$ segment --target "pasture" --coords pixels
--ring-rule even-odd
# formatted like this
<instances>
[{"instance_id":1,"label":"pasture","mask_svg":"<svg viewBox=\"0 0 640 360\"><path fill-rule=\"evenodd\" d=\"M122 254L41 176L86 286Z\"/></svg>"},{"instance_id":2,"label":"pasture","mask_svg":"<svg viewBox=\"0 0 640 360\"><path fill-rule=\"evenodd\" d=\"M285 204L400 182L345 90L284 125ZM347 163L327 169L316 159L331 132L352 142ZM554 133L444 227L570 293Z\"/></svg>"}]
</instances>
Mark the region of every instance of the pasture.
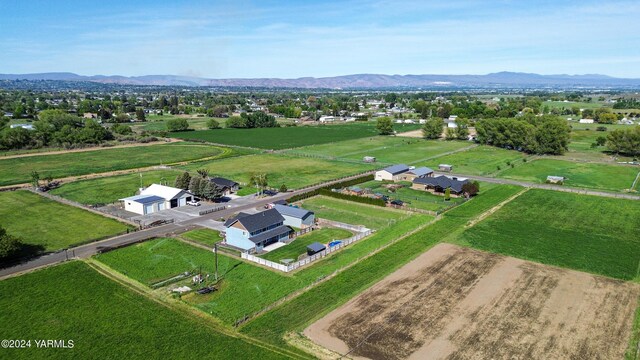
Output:
<instances>
[{"instance_id":1,"label":"pasture","mask_svg":"<svg viewBox=\"0 0 640 360\"><path fill-rule=\"evenodd\" d=\"M339 160L358 161L362 161L364 156L373 156L380 165L400 163L412 164L424 161L431 158L437 157L447 152L459 150L474 145L470 142L458 141L446 141L428 140L412 138L394 137L385 137L379 136L373 137L343 141L335 143L311 146L290 150L291 153L300 153L310 155L317 155L329 157Z\"/></svg>"},{"instance_id":2,"label":"pasture","mask_svg":"<svg viewBox=\"0 0 640 360\"><path fill-rule=\"evenodd\" d=\"M507 150L490 146L478 146L471 149L453 154L447 155L430 160L413 164L417 166L427 166L437 171L439 164L449 164L454 166L453 171L455 173L471 175L488 175L509 167L509 163L513 163L521 161L527 156L525 154L512 150Z\"/></svg>"},{"instance_id":3,"label":"pasture","mask_svg":"<svg viewBox=\"0 0 640 360\"><path fill-rule=\"evenodd\" d=\"M363 225L368 228L373 229L379 229L398 221L403 218L408 216L408 212L382 207L352 202L344 200L321 196L317 196L300 201L302 207L309 210L314 211L317 218L324 218L330 220L342 222L354 225Z\"/></svg>"},{"instance_id":4,"label":"pasture","mask_svg":"<svg viewBox=\"0 0 640 360\"><path fill-rule=\"evenodd\" d=\"M568 179L564 181L564 186L599 189L613 191L624 191L630 188L636 176L640 171L640 167L636 166L619 165L598 163L580 162L573 162L546 158L544 159L537 159L515 167L516 168L509 168L497 174L498 177L537 183L544 183L548 175L562 176Z\"/></svg>"},{"instance_id":5,"label":"pasture","mask_svg":"<svg viewBox=\"0 0 640 360\"><path fill-rule=\"evenodd\" d=\"M282 149L293 148L302 146L335 142L346 140L376 136L378 132L375 128L375 122L358 123L327 125L301 126L274 128L228 129L222 129L198 131L192 131L171 133L170 136L183 139L198 140L219 144L267 149ZM416 125L401 125L397 129L414 130Z\"/></svg>"},{"instance_id":6,"label":"pasture","mask_svg":"<svg viewBox=\"0 0 640 360\"><path fill-rule=\"evenodd\" d=\"M124 224L112 219L101 216L91 212L57 202L30 192L21 190L0 192L0 223L9 233L22 239L25 244L41 247L45 251L53 251L126 232L131 226Z\"/></svg>"},{"instance_id":7,"label":"pasture","mask_svg":"<svg viewBox=\"0 0 640 360\"><path fill-rule=\"evenodd\" d=\"M101 275L82 262L74 261L6 280L0 281L0 306L3 310L0 325L0 335L4 339L31 339L31 348L2 349L2 357L9 359L60 359L77 358L81 359L98 358L127 359L174 358L215 358L219 359L246 358L277 359L285 356L219 332L206 322L196 317L183 315L125 288ZM72 349L37 348L34 339L50 339L73 340L74 344Z\"/></svg>"},{"instance_id":8,"label":"pasture","mask_svg":"<svg viewBox=\"0 0 640 360\"><path fill-rule=\"evenodd\" d=\"M63 184L61 187L52 190L51 193L86 205L107 204L115 202L119 199L134 195L140 187L146 187L155 183L173 186L176 176L183 172L175 170L152 170L142 172L83 180Z\"/></svg>"},{"instance_id":9,"label":"pasture","mask_svg":"<svg viewBox=\"0 0 640 360\"><path fill-rule=\"evenodd\" d=\"M32 172L37 170L42 178L49 176L56 178L106 172L173 163L222 156L232 151L212 146L174 143L170 144L107 149L96 151L80 152L61 154L43 155L6 159L0 159L0 185L7 185L30 182Z\"/></svg>"},{"instance_id":10,"label":"pasture","mask_svg":"<svg viewBox=\"0 0 640 360\"><path fill-rule=\"evenodd\" d=\"M293 157L271 154L260 154L219 160L188 165L181 168L191 171L202 169L208 170L210 176L220 176L231 179L245 186L237 193L241 196L257 192L254 187L245 185L249 182L252 173L267 173L269 186L279 188L283 183L290 189L300 188L345 176L359 173L375 168L370 164L352 164L335 162L319 159Z\"/></svg>"},{"instance_id":11,"label":"pasture","mask_svg":"<svg viewBox=\"0 0 640 360\"><path fill-rule=\"evenodd\" d=\"M306 254L306 247L314 242L318 242L326 245L333 240L345 239L351 237L353 233L344 229L332 228L323 228L298 237L290 243L284 246L260 256L260 257L270 261L279 262L283 259L293 259L295 262L301 254Z\"/></svg>"},{"instance_id":12,"label":"pasture","mask_svg":"<svg viewBox=\"0 0 640 360\"><path fill-rule=\"evenodd\" d=\"M487 218L464 232L455 242L484 250L529 260L607 276L625 280L640 279L638 272L640 261L640 238L638 234L640 227L640 205L639 201L607 198L541 190L529 190L515 199Z\"/></svg>"},{"instance_id":13,"label":"pasture","mask_svg":"<svg viewBox=\"0 0 640 360\"><path fill-rule=\"evenodd\" d=\"M516 259L441 243L412 261L347 303L318 321L305 330L305 334L315 342L338 353L356 357L395 359L420 358L485 359L508 358L577 358L584 359L598 357L611 359L624 357L640 290L640 286L573 271L559 269Z\"/></svg>"}]
</instances>

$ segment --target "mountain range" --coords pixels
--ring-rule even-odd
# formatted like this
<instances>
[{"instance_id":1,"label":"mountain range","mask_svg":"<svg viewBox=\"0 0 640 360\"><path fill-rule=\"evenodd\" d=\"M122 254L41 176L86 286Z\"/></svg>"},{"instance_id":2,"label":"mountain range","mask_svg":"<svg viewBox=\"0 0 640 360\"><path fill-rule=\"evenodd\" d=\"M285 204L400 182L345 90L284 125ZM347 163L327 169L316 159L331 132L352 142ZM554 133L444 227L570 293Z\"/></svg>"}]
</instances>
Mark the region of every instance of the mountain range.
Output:
<instances>
[{"instance_id":1,"label":"mountain range","mask_svg":"<svg viewBox=\"0 0 640 360\"><path fill-rule=\"evenodd\" d=\"M573 75L543 75L531 73L511 72L501 72L482 75L405 75L359 74L328 77L307 77L287 79L279 78L241 78L213 79L174 75L152 75L138 76L102 75L86 76L68 72L54 72L50 73L14 74L0 74L0 80L47 80L70 81L86 81L107 84L137 85L174 86L237 87L284 88L292 88L357 89L408 88L412 89L429 88L539 88L543 87L564 88L640 88L640 79L618 78L597 74Z\"/></svg>"}]
</instances>

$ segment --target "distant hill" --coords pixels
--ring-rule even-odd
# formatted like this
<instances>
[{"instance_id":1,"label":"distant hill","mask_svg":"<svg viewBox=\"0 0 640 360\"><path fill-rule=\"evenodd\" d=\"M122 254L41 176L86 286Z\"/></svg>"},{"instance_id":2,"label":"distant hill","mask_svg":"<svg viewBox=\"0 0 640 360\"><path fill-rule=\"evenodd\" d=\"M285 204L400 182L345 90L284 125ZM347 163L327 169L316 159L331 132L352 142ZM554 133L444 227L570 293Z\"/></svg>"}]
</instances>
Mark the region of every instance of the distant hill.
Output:
<instances>
[{"instance_id":1,"label":"distant hill","mask_svg":"<svg viewBox=\"0 0 640 360\"><path fill-rule=\"evenodd\" d=\"M282 88L314 88L337 89L388 88L431 88L438 87L457 88L512 88L541 87L571 88L582 87L611 87L640 88L640 79L632 79L618 78L598 74L570 75L563 74L555 75L542 75L530 73L508 72L501 72L482 75L395 75L373 74L359 74L319 78L307 77L292 79L270 78L245 78L215 79L170 75L150 75L129 77L116 75L107 76L103 75L86 76L65 72L51 73L19 74L0 74L0 80L42 80L87 81L108 84L137 85L184 86L243 87Z\"/></svg>"}]
</instances>

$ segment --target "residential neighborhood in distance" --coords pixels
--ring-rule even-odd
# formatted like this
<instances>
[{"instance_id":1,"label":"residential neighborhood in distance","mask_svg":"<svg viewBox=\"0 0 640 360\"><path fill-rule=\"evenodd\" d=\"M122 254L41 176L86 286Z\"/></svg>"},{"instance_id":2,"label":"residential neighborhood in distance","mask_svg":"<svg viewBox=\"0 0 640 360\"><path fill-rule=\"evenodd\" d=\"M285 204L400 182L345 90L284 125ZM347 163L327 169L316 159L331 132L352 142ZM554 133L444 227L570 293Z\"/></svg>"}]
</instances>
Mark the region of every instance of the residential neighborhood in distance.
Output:
<instances>
[{"instance_id":1,"label":"residential neighborhood in distance","mask_svg":"<svg viewBox=\"0 0 640 360\"><path fill-rule=\"evenodd\" d=\"M640 8L629 1L501 2L392 2L356 1L204 2L54 2L30 0L0 3L2 55L0 67L0 359L640 359L640 57L635 56Z\"/></svg>"}]
</instances>

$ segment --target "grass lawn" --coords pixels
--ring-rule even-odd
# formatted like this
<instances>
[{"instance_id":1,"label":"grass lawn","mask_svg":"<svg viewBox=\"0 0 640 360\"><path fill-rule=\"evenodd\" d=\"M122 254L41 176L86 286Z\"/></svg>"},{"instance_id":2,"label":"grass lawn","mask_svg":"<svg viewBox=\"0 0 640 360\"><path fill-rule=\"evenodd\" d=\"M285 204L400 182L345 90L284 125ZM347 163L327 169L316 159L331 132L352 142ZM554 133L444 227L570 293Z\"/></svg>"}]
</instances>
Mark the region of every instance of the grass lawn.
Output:
<instances>
[{"instance_id":1,"label":"grass lawn","mask_svg":"<svg viewBox=\"0 0 640 360\"><path fill-rule=\"evenodd\" d=\"M335 124L329 125L304 126L273 128L235 129L222 129L199 131L194 131L170 133L169 135L177 138L202 140L214 143L269 149L284 149L316 144L321 144L345 140L376 136L378 132L375 128L375 122L367 122L365 123ZM415 129L416 125L408 125L400 128L404 131Z\"/></svg>"},{"instance_id":2,"label":"grass lawn","mask_svg":"<svg viewBox=\"0 0 640 360\"><path fill-rule=\"evenodd\" d=\"M62 154L33 156L8 159L0 159L0 185L7 185L30 182L32 171L38 171L41 177L50 176L57 178L120 170L164 164L168 164L217 156L223 156L232 150L212 146L175 144L168 144L110 149Z\"/></svg>"},{"instance_id":3,"label":"grass lawn","mask_svg":"<svg viewBox=\"0 0 640 360\"><path fill-rule=\"evenodd\" d=\"M500 177L539 183L544 183L548 175L563 176L568 179L564 182L565 186L590 188L614 191L623 191L630 188L636 176L640 171L640 167L597 163L579 162L573 162L561 160L549 159L537 159L516 167L507 169L497 175Z\"/></svg>"},{"instance_id":4,"label":"grass lawn","mask_svg":"<svg viewBox=\"0 0 640 360\"><path fill-rule=\"evenodd\" d=\"M266 349L250 344L243 340L217 332L200 319L185 316L125 288L101 275L82 262L74 261L6 280L0 282L2 317L0 324L0 336L4 339L31 339L31 347L19 349L2 349L2 357L8 359L63 359L74 358L83 359L100 358L123 359L186 358L216 358L220 359L257 358L275 359L283 357ZM37 348L34 339L50 339L73 340L74 345L72 349Z\"/></svg>"},{"instance_id":5,"label":"grass lawn","mask_svg":"<svg viewBox=\"0 0 640 360\"><path fill-rule=\"evenodd\" d=\"M146 122L140 123L136 123L132 126L141 130L152 131L167 131L167 128L166 124L169 119L178 119L183 118L187 120L190 129L199 130L207 130L207 122L210 118L205 116L189 115L190 116L180 115L172 115L168 114L166 115L150 115L146 116ZM213 118L219 122L221 127L224 127L226 119L220 118Z\"/></svg>"},{"instance_id":6,"label":"grass lawn","mask_svg":"<svg viewBox=\"0 0 640 360\"><path fill-rule=\"evenodd\" d=\"M456 150L473 145L472 143L460 141L440 141L401 137L388 137L379 136L373 137L343 141L337 143L309 146L290 151L294 153L315 154L332 157L339 159L358 161L362 161L364 156L371 156L376 157L377 162L383 164L390 164L403 163L410 164L422 161L429 158L438 156L443 153Z\"/></svg>"},{"instance_id":7,"label":"grass lawn","mask_svg":"<svg viewBox=\"0 0 640 360\"><path fill-rule=\"evenodd\" d=\"M205 245L209 246L213 248L214 244L222 239L219 232L211 229L205 228L197 229L193 230L180 234L180 237Z\"/></svg>"},{"instance_id":8,"label":"grass lawn","mask_svg":"<svg viewBox=\"0 0 640 360\"><path fill-rule=\"evenodd\" d=\"M130 226L109 218L103 217L91 212L57 202L27 191L15 191L11 192L0 192L0 224L7 229L8 233L20 237L25 244L41 246L47 251L53 251L79 244L125 232Z\"/></svg>"},{"instance_id":9,"label":"grass lawn","mask_svg":"<svg viewBox=\"0 0 640 360\"><path fill-rule=\"evenodd\" d=\"M363 189L370 189L374 193L380 193L388 196L393 199L399 199L408 204L408 207L432 211L442 211L454 205L466 201L463 197L457 198L453 197L448 201L444 201L444 196L436 195L426 191L411 189L411 182L400 182L406 186L399 189L392 193L382 185L391 183L392 182L378 181L374 180L357 185Z\"/></svg>"},{"instance_id":10,"label":"grass lawn","mask_svg":"<svg viewBox=\"0 0 640 360\"><path fill-rule=\"evenodd\" d=\"M485 250L548 264L560 266L626 280L635 279L640 280L638 272L640 259L640 203L637 201L607 198L541 190L529 190L480 223L466 230L457 242Z\"/></svg>"},{"instance_id":11,"label":"grass lawn","mask_svg":"<svg viewBox=\"0 0 640 360\"><path fill-rule=\"evenodd\" d=\"M393 209L364 204L322 196L317 196L301 201L302 207L315 212L316 217L342 222L354 225L362 225L372 229L379 229L400 220L401 219L408 216L407 212Z\"/></svg>"},{"instance_id":12,"label":"grass lawn","mask_svg":"<svg viewBox=\"0 0 640 360\"><path fill-rule=\"evenodd\" d=\"M241 328L241 332L284 348L294 349L283 339L286 333L302 331L305 327L355 296L444 239L460 231L472 219L521 190L521 188L513 186L494 186L472 200L444 214L440 220L356 264L327 281L262 315Z\"/></svg>"},{"instance_id":13,"label":"grass lawn","mask_svg":"<svg viewBox=\"0 0 640 360\"><path fill-rule=\"evenodd\" d=\"M351 237L353 233L344 229L332 228L323 228L304 235L297 238L289 244L267 253L261 256L262 258L276 262L278 262L283 259L290 259L297 260L300 255L306 253L306 247L312 243L317 242L327 245L330 241L344 239Z\"/></svg>"},{"instance_id":14,"label":"grass lawn","mask_svg":"<svg viewBox=\"0 0 640 360\"><path fill-rule=\"evenodd\" d=\"M414 165L419 166L427 166L437 170L439 164L449 164L454 166L453 171L456 173L471 175L486 175L494 173L498 171L498 167L504 169L508 167L507 161L512 162L521 161L526 155L516 151L502 149L490 146L479 146L468 150L430 160Z\"/></svg>"},{"instance_id":15,"label":"grass lawn","mask_svg":"<svg viewBox=\"0 0 640 360\"><path fill-rule=\"evenodd\" d=\"M366 171L376 167L370 164L353 164L329 161L320 159L292 157L272 154L260 154L219 160L208 162L188 165L183 168L193 171L203 168L209 170L210 176L222 176L233 180L245 186L237 194L244 195L255 193L257 189L246 185L249 181L252 173L267 173L270 186L278 188L284 183L290 189L295 189L333 179Z\"/></svg>"},{"instance_id":16,"label":"grass lawn","mask_svg":"<svg viewBox=\"0 0 640 360\"><path fill-rule=\"evenodd\" d=\"M51 191L51 193L80 203L92 205L113 203L122 198L134 195L141 186L141 180L144 187L148 186L154 183L160 183L165 180L169 186L173 186L176 176L183 172L175 170L153 170L142 172L84 180L67 183L58 188Z\"/></svg>"}]
</instances>

